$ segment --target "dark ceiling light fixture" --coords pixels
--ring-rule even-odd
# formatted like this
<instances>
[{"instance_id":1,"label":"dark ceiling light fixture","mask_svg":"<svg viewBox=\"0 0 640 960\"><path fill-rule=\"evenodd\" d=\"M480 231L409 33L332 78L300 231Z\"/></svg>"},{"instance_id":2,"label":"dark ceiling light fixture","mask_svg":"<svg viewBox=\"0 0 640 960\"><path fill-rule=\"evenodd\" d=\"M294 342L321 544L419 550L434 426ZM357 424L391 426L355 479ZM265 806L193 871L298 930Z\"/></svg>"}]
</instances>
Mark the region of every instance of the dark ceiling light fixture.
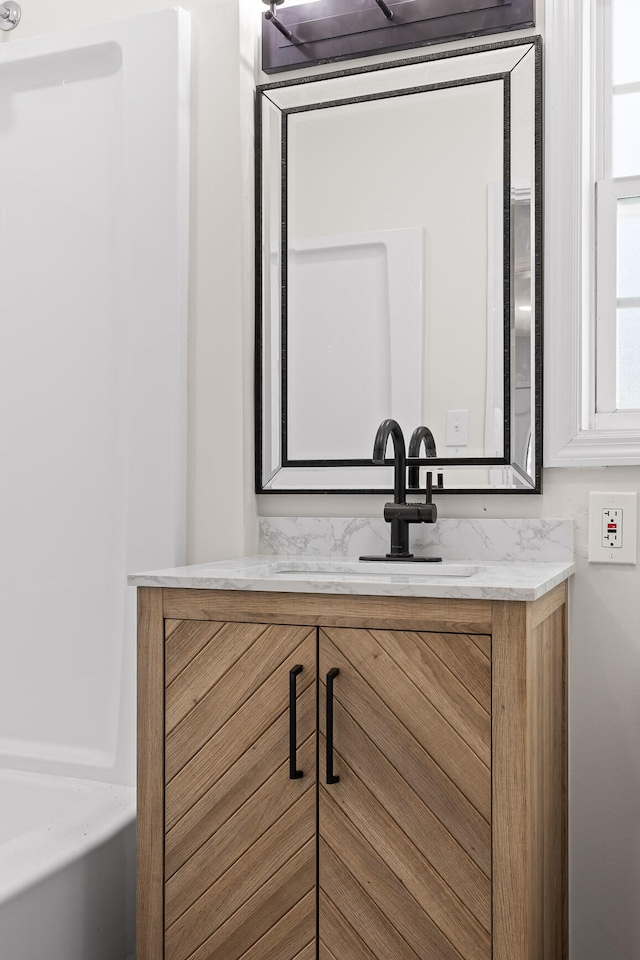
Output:
<instances>
[{"instance_id":1,"label":"dark ceiling light fixture","mask_svg":"<svg viewBox=\"0 0 640 960\"><path fill-rule=\"evenodd\" d=\"M270 8L265 14L265 20L270 22L287 40L293 41L293 36L291 32L279 18L276 13L276 7L284 3L284 0L263 0L261 1ZM375 0L375 2L388 20L393 19L393 12L384 0Z\"/></svg>"},{"instance_id":2,"label":"dark ceiling light fixture","mask_svg":"<svg viewBox=\"0 0 640 960\"><path fill-rule=\"evenodd\" d=\"M285 0L262 0L269 8L263 19L262 34L262 70L268 74L313 65L407 49L445 41L487 35L535 26L535 0L316 0L312 3L288 4L278 16L275 11Z\"/></svg>"}]
</instances>

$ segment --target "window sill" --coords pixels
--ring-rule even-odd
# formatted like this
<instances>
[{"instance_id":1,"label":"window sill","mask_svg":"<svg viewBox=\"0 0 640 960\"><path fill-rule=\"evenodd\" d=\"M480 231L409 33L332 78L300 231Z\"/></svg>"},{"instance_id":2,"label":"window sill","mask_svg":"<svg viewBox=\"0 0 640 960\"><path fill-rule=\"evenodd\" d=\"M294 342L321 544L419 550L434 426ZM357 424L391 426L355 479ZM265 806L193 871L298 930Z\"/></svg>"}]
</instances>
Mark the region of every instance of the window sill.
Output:
<instances>
[{"instance_id":1,"label":"window sill","mask_svg":"<svg viewBox=\"0 0 640 960\"><path fill-rule=\"evenodd\" d=\"M599 430L580 431L553 455L545 457L545 467L584 467L640 465L640 430L613 430L597 429Z\"/></svg>"}]
</instances>

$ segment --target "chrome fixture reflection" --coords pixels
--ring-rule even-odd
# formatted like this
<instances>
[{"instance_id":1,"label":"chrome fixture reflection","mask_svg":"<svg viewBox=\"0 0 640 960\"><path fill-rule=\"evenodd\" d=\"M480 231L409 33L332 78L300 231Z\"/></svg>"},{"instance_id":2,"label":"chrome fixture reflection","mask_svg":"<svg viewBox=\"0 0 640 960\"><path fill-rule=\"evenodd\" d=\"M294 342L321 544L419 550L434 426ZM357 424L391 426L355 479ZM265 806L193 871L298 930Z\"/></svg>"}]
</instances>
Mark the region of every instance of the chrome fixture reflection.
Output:
<instances>
[{"instance_id":1,"label":"chrome fixture reflection","mask_svg":"<svg viewBox=\"0 0 640 960\"><path fill-rule=\"evenodd\" d=\"M0 5L0 29L7 31L13 30L18 24L21 18L21 7L13 0L8 0Z\"/></svg>"},{"instance_id":2,"label":"chrome fixture reflection","mask_svg":"<svg viewBox=\"0 0 640 960\"><path fill-rule=\"evenodd\" d=\"M265 14L265 19L272 23L286 39L290 40L292 37L292 33L278 18L275 11L276 6L281 5L285 0L263 0L263 3L269 6L269 10Z\"/></svg>"}]
</instances>

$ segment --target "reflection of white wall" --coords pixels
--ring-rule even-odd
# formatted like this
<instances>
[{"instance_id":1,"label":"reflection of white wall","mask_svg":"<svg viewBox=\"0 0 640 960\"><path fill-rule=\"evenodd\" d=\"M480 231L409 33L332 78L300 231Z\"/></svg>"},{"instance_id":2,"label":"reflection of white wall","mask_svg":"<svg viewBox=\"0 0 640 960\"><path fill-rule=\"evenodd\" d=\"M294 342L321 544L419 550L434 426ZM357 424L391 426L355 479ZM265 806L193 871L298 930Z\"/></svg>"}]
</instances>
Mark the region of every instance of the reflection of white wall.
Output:
<instances>
[{"instance_id":1,"label":"reflection of white wall","mask_svg":"<svg viewBox=\"0 0 640 960\"><path fill-rule=\"evenodd\" d=\"M423 418L435 433L438 448L444 452L446 409L469 409L469 442L466 455L484 456L486 349L487 248L486 197L488 183L502 180L502 83L492 82L289 116L289 199L291 239L414 226L425 227L430 239L427 265L426 348ZM402 424L407 433L417 424Z\"/></svg>"},{"instance_id":2,"label":"reflection of white wall","mask_svg":"<svg viewBox=\"0 0 640 960\"><path fill-rule=\"evenodd\" d=\"M377 425L391 410L391 386L389 346L389 299L387 285L386 250L382 244L368 244L326 251L320 261L313 251L289 254L289 277L298 281L289 287L289 307L292 315L301 320L290 325L287 352L289 376L288 430L290 459L345 459L370 456L371 441L365 439L374 435ZM367 318L369 336L358 336L360 324L349 323L355 311ZM358 365L353 363L357 351Z\"/></svg>"},{"instance_id":3,"label":"reflection of white wall","mask_svg":"<svg viewBox=\"0 0 640 960\"><path fill-rule=\"evenodd\" d=\"M287 414L287 459L371 459L373 437L380 422L389 416L405 424L417 424L421 417L422 350L424 303L424 230L406 229L311 240L289 245L288 282L288 309L295 322L288 325L287 344L288 383ZM415 344L415 350L407 351L406 344Z\"/></svg>"}]
</instances>

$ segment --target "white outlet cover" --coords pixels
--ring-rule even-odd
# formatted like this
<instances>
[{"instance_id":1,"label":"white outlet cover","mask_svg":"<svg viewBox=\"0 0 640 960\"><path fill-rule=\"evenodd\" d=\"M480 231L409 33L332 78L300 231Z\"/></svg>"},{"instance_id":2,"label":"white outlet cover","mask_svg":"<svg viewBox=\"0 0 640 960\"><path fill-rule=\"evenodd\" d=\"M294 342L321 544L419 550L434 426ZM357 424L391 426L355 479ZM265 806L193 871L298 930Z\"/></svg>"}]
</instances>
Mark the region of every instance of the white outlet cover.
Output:
<instances>
[{"instance_id":1,"label":"white outlet cover","mask_svg":"<svg viewBox=\"0 0 640 960\"><path fill-rule=\"evenodd\" d=\"M594 563L633 564L637 563L637 493L599 493L591 492L589 499L589 528L588 561ZM603 511L607 509L622 510L621 536L622 542L620 547L602 546L603 532Z\"/></svg>"}]
</instances>

